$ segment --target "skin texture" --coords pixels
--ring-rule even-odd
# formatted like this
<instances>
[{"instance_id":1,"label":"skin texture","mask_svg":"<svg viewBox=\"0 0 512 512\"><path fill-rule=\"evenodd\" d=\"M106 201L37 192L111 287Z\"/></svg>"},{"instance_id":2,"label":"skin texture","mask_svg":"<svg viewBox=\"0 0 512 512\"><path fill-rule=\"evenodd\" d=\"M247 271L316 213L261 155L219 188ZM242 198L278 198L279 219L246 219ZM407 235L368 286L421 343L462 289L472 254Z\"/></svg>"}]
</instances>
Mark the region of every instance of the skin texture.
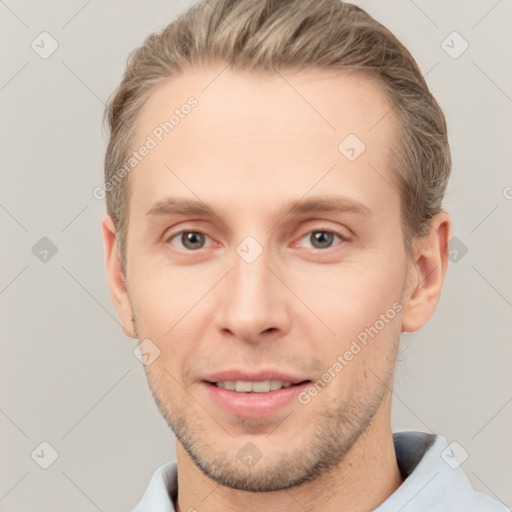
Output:
<instances>
[{"instance_id":1,"label":"skin texture","mask_svg":"<svg viewBox=\"0 0 512 512\"><path fill-rule=\"evenodd\" d=\"M152 340L161 353L145 370L154 398L164 418L176 433L179 482L177 510L230 511L373 510L402 484L393 447L390 420L391 391L400 332L417 330L428 322L438 303L447 264L446 248L452 224L444 211L434 218L429 236L415 241L412 255L406 255L400 223L400 202L388 160L395 125L389 102L377 84L360 75L311 70L269 74L236 71L215 65L191 69L159 86L140 113L135 144L138 148L155 127L193 95L199 104L149 153L131 174L126 277L122 272L114 240L115 227L108 215L103 222L107 275L113 301L127 336ZM396 304L400 309L307 405L295 401L265 418L246 418L227 413L208 398L200 379L207 373L234 368L260 369L275 368L316 381L349 348L358 335ZM169 197L204 202L216 215L146 215L156 202ZM289 213L296 202L330 197L362 203L368 211ZM355 161L350 161L337 149L341 141L353 132L367 147ZM264 251L253 263L247 263L235 249L250 234ZM236 456L250 441L262 455L255 465L248 468ZM204 233L194 240L198 249L179 234L183 230ZM325 244L314 245L319 231ZM339 233L331 238L324 230Z\"/></svg>"}]
</instances>

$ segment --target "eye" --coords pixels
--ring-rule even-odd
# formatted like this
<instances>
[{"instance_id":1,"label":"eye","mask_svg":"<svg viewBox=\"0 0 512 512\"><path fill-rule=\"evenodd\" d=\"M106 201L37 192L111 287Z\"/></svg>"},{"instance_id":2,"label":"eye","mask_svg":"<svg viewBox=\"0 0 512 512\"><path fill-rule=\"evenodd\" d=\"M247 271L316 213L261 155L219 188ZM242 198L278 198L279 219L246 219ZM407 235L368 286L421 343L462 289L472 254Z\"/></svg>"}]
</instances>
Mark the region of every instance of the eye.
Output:
<instances>
[{"instance_id":1,"label":"eye","mask_svg":"<svg viewBox=\"0 0 512 512\"><path fill-rule=\"evenodd\" d=\"M204 248L206 239L210 237L201 232L195 231L182 231L175 234L168 238L167 242L177 246L182 249L192 251ZM174 242L175 239L178 242Z\"/></svg>"},{"instance_id":2,"label":"eye","mask_svg":"<svg viewBox=\"0 0 512 512\"><path fill-rule=\"evenodd\" d=\"M311 248L318 249L327 249L331 247L337 238L342 243L345 239L341 235L335 232L328 230L322 229L318 229L310 232L299 240L308 240L311 244Z\"/></svg>"}]
</instances>

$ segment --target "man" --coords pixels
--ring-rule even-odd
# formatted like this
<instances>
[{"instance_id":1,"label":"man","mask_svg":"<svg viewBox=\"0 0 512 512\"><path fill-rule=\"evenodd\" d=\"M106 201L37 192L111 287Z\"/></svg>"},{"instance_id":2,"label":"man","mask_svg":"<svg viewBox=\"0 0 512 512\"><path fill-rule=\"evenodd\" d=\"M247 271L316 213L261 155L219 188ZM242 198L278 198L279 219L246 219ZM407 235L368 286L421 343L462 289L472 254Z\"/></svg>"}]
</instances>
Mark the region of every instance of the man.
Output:
<instances>
[{"instance_id":1,"label":"man","mask_svg":"<svg viewBox=\"0 0 512 512\"><path fill-rule=\"evenodd\" d=\"M441 205L451 166L445 119L411 55L389 31L358 7L335 0L209 0L195 5L160 33L150 35L129 60L127 70L106 111L111 131L105 162L108 214L103 223L108 282L125 334L138 339L148 381L158 407L177 437L177 460L158 468L135 511L380 511L505 511L507 507L472 488L462 469L452 469L440 455L448 449L444 437L418 432L391 433L390 416L394 367L401 332L417 331L429 321L438 303L446 270L451 221Z\"/></svg>"}]
</instances>

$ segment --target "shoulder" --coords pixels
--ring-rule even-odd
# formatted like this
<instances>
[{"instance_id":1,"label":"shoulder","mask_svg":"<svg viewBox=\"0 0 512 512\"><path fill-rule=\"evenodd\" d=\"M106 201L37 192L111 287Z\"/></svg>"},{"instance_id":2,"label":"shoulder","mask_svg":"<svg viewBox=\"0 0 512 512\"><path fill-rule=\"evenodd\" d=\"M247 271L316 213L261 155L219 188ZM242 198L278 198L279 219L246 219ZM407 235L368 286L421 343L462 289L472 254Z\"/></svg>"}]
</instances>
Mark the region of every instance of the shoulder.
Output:
<instances>
[{"instance_id":1,"label":"shoulder","mask_svg":"<svg viewBox=\"0 0 512 512\"><path fill-rule=\"evenodd\" d=\"M408 431L393 434L395 449L397 460L404 482L386 501L377 508L374 512L389 512L399 510L403 512L476 512L510 512L508 508L501 502L483 493L474 490L469 480L444 437L437 435L420 432Z\"/></svg>"},{"instance_id":2,"label":"shoulder","mask_svg":"<svg viewBox=\"0 0 512 512\"><path fill-rule=\"evenodd\" d=\"M146 512L150 510L161 512L175 512L174 503L177 493L177 461L170 461L159 467L153 474L141 499L132 512Z\"/></svg>"}]
</instances>

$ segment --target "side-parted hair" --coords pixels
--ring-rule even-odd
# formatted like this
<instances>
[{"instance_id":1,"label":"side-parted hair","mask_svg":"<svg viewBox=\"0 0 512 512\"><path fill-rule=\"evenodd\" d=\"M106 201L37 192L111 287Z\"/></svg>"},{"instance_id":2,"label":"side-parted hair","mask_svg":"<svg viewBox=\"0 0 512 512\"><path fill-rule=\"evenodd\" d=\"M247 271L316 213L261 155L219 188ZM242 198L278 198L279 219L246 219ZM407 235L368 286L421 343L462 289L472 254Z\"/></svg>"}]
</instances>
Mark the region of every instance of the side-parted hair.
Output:
<instances>
[{"instance_id":1,"label":"side-parted hair","mask_svg":"<svg viewBox=\"0 0 512 512\"><path fill-rule=\"evenodd\" d=\"M150 34L139 48L130 54L122 81L110 97L105 110L110 132L105 158L105 183L112 184L132 151L137 120L143 106L158 85L195 65L223 62L229 63L232 69L260 71L314 69L343 70L361 73L380 84L390 101L397 127L391 161L393 177L401 198L402 229L406 248L410 251L412 239L428 234L432 217L442 210L441 205L450 173L451 161L445 118L438 104L432 95L414 58L390 31L357 6L337 0L204 0L191 7L161 31ZM122 266L126 270L126 255L130 174L126 174L115 186L105 187L107 210L116 228L116 241Z\"/></svg>"}]
</instances>

